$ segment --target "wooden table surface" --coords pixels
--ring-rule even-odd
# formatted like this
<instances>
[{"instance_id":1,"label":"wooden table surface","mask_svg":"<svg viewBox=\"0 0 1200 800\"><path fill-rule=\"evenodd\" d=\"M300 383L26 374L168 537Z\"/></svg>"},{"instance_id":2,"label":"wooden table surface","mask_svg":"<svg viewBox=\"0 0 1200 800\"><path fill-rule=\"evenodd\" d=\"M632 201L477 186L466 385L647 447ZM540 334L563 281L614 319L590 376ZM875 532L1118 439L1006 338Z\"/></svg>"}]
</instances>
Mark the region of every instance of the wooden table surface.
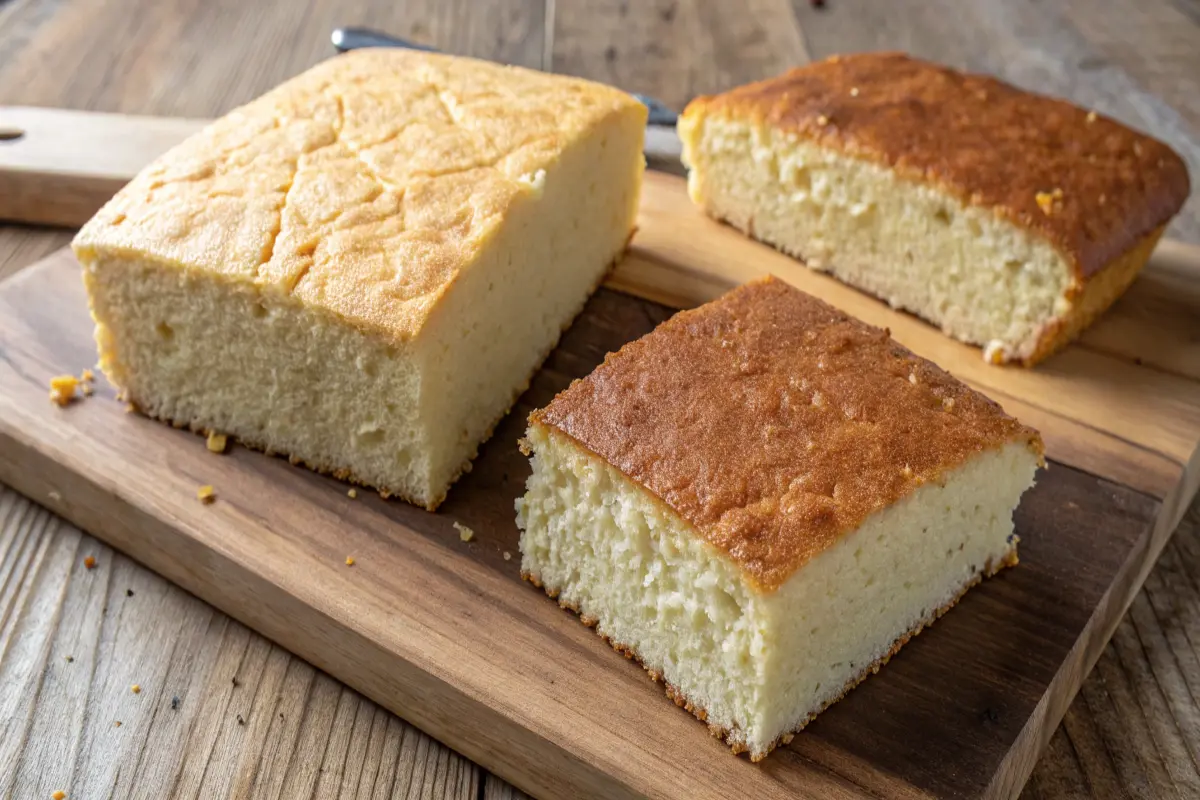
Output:
<instances>
[{"instance_id":1,"label":"wooden table surface","mask_svg":"<svg viewBox=\"0 0 1200 800\"><path fill-rule=\"evenodd\" d=\"M184 116L216 116L331 54L327 36L335 25L368 24L451 51L595 78L681 106L694 94L716 91L837 51L903 49L1067 97L1151 131L1181 151L1200 180L1200 3L1195 0L1019 0L828 0L822 9L805 0L656 0L305 0L127 0L0 0L0 103ZM0 486L0 797L46 798L61 788L70 797L193 797L502 798L521 793L324 674L5 487ZM1024 794L1034 798L1200 796L1200 505L1194 504L1053 739ZM68 243L70 232L0 225L0 278ZM1200 204L1194 198L1169 235L1200 243Z\"/></svg>"}]
</instances>

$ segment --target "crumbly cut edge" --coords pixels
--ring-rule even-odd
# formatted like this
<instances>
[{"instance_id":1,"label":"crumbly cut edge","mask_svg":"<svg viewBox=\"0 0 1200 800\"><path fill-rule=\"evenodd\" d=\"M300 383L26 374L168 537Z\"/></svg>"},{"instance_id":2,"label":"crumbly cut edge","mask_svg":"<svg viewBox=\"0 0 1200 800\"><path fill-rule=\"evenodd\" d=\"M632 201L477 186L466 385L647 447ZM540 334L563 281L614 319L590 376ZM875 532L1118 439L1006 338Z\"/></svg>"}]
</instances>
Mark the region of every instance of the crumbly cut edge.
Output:
<instances>
[{"instance_id":1,"label":"crumbly cut edge","mask_svg":"<svg viewBox=\"0 0 1200 800\"><path fill-rule=\"evenodd\" d=\"M1164 224L1137 242L1125 253L1082 281L1076 276L1067 293L1072 302L1070 310L1066 313L1051 319L1039 330L1028 355L1006 352L999 349L991 353L985 346L979 346L988 362L994 364L1018 364L1025 367L1034 367L1072 342L1124 294L1147 263L1166 228ZM704 203L703 210L709 216L790 257L796 257L774 244L761 239L752 231L746 231L717 214ZM877 296L859 287L839 280L843 284L872 297ZM802 256L797 259L807 267L807 261ZM924 320L936 326L936 321ZM999 217L1010 224L1011 220Z\"/></svg>"},{"instance_id":2,"label":"crumbly cut edge","mask_svg":"<svg viewBox=\"0 0 1200 800\"><path fill-rule=\"evenodd\" d=\"M602 285L617 263L622 260L636 231L636 225L625 244L583 299L579 306L565 321L558 335L538 358L532 371L518 387L506 407L487 428L486 432L447 484L446 490L426 504L402 493L375 486L357 476L349 469L310 462L293 454L279 453L263 442L248 440L236 435L228 434L232 440L246 448L256 450L270 456L286 457L291 464L305 467L315 472L378 491L381 497L387 499L393 496L434 513L445 499L449 489L465 474L471 471L473 462L483 445L490 440L499 424L504 420L530 385L534 377L550 354L557 347L563 333L573 325L591 297ZM196 420L187 421L175 419L149 411L147 405L130 395L127 388L120 386L105 369L105 376L126 395L126 399L134 410L146 417L202 435L207 435L212 429Z\"/></svg>"},{"instance_id":3,"label":"crumbly cut edge","mask_svg":"<svg viewBox=\"0 0 1200 800\"><path fill-rule=\"evenodd\" d=\"M1029 356L1004 359L1000 363L1017 362L1026 367L1031 367L1051 356L1075 339L1120 298L1136 279L1150 258L1166 227L1165 223L1140 240L1123 255L1105 265L1081 284L1075 282L1071 308L1065 315L1054 318L1040 331L1034 348Z\"/></svg>"},{"instance_id":4,"label":"crumbly cut edge","mask_svg":"<svg viewBox=\"0 0 1200 800\"><path fill-rule=\"evenodd\" d=\"M886 653L849 680L836 695L802 721L796 728L782 734L761 753L749 753L751 762L761 762L778 746L787 744L822 712L843 698L870 675L875 674L912 639L955 606L970 589L982 582L983 578L995 576L1003 568L1016 566L1019 562L1017 547L1020 538L1014 535L1011 548L998 565L985 564L983 570L967 581L950 601L934 611L914 627L896 639ZM618 652L642 666L653 681L663 683L667 697L708 726L709 733L729 746L734 755L749 752L748 747L733 736L736 731L708 722L708 711L691 701L678 689L666 681L661 674L647 666L634 648L614 641L600 631L598 618L584 616L577 606L560 598L558 590L546 586L529 572L522 570L521 577L557 601L562 609L576 613L583 624L595 630L598 635Z\"/></svg>"}]
</instances>

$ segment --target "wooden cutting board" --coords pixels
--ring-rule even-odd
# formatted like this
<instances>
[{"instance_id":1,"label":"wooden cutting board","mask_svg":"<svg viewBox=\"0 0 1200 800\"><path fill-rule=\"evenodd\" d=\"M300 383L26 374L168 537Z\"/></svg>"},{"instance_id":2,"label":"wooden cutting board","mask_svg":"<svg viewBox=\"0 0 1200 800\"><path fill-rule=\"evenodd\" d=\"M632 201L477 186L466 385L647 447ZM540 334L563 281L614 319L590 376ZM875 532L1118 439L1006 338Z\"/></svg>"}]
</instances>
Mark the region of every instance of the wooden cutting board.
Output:
<instances>
[{"instance_id":1,"label":"wooden cutting board","mask_svg":"<svg viewBox=\"0 0 1200 800\"><path fill-rule=\"evenodd\" d=\"M0 286L0 478L323 669L536 796L1003 797L1015 795L1196 489L1200 415L1200 260L1194 249L1166 243L1131 291L1085 339L1033 371L986 366L976 351L700 216L688 202L680 179L650 174L632 252L588 306L437 515L367 494L351 500L346 485L238 447L225 457L208 453L201 438L126 413L102 380L96 396L61 410L46 399L49 377L89 366L95 357L78 267L64 250ZM873 323L888 326L900 341L984 391L1043 432L1052 463L1017 511L1022 565L986 583L791 743L757 766L732 756L637 667L521 580L512 505L529 471L515 445L526 415L621 344L652 329L676 307L701 303L744 280L770 272ZM200 484L214 484L219 500L208 507L194 500ZM459 541L456 520L477 532L470 543Z\"/></svg>"}]
</instances>

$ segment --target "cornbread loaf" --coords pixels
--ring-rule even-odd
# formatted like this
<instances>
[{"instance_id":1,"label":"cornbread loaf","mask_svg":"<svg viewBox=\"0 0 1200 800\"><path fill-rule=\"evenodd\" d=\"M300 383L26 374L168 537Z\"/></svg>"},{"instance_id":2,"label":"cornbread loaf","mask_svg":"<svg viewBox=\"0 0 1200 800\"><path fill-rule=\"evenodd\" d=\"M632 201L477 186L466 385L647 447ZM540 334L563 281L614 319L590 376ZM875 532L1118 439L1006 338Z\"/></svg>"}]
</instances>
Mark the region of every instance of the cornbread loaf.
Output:
<instances>
[{"instance_id":1,"label":"cornbread loaf","mask_svg":"<svg viewBox=\"0 0 1200 800\"><path fill-rule=\"evenodd\" d=\"M892 341L886 331L868 326L777 280L749 284L699 309L680 313L648 335L626 346L531 417L525 445L534 465L525 496L517 501L522 574L665 682L668 695L697 716L734 749L759 760L884 662L980 579L1018 561L1011 514L1042 458L1041 439L986 398Z\"/></svg>"},{"instance_id":2,"label":"cornbread loaf","mask_svg":"<svg viewBox=\"0 0 1200 800\"><path fill-rule=\"evenodd\" d=\"M643 169L644 106L622 92L589 82L468 59L389 49L356 52L327 61L211 125L149 166L82 229L73 245L84 271L104 371L143 412L186 427L230 433L240 441L434 509L506 411L630 239Z\"/></svg>"},{"instance_id":3,"label":"cornbread loaf","mask_svg":"<svg viewBox=\"0 0 1200 800\"><path fill-rule=\"evenodd\" d=\"M939 325L950 336L983 347L987 361L1034 364L1067 343L1121 295L1144 265L1169 219L1180 209L1190 191L1184 162L1167 145L1068 103L1023 91L991 78L967 74L895 53L870 53L832 58L718 96L697 98L678 122L692 199L711 215L842 280Z\"/></svg>"}]
</instances>

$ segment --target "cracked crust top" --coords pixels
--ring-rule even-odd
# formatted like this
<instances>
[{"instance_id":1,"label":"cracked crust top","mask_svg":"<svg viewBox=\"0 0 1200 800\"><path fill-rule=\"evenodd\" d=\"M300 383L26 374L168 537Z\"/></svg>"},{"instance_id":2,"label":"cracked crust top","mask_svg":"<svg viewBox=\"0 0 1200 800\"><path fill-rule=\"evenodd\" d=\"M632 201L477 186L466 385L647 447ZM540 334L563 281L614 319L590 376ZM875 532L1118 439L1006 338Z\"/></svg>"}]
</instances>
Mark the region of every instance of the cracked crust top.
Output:
<instances>
[{"instance_id":1,"label":"cracked crust top","mask_svg":"<svg viewBox=\"0 0 1200 800\"><path fill-rule=\"evenodd\" d=\"M717 96L696 98L684 112L681 127L693 127L708 115L753 120L890 168L909 179L935 184L967 203L986 207L1047 239L1065 256L1079 279L1085 279L1125 253L1175 215L1189 196L1189 177L1183 160L1167 145L1117 122L1063 101L1025 91L990 77L968 74L899 53L864 53L833 57Z\"/></svg>"},{"instance_id":2,"label":"cracked crust top","mask_svg":"<svg viewBox=\"0 0 1200 800\"><path fill-rule=\"evenodd\" d=\"M1037 432L1005 414L995 403L893 341L887 331L870 326L774 278L742 286L712 303L676 315L649 334L625 346L531 417L532 424L551 425L618 469L667 504L712 545L726 554L761 592L775 591L797 569L878 511L990 449L1021 441L1040 457L1043 445Z\"/></svg>"},{"instance_id":3,"label":"cracked crust top","mask_svg":"<svg viewBox=\"0 0 1200 800\"><path fill-rule=\"evenodd\" d=\"M644 107L624 92L591 82L465 58L394 49L361 50L326 61L224 117L155 161L110 201L79 233L73 245L82 262L98 254L136 257L259 285L402 341L415 336L456 274L484 247L511 205L540 189L541 171L550 168L563 150L610 114L646 114Z\"/></svg>"}]
</instances>

